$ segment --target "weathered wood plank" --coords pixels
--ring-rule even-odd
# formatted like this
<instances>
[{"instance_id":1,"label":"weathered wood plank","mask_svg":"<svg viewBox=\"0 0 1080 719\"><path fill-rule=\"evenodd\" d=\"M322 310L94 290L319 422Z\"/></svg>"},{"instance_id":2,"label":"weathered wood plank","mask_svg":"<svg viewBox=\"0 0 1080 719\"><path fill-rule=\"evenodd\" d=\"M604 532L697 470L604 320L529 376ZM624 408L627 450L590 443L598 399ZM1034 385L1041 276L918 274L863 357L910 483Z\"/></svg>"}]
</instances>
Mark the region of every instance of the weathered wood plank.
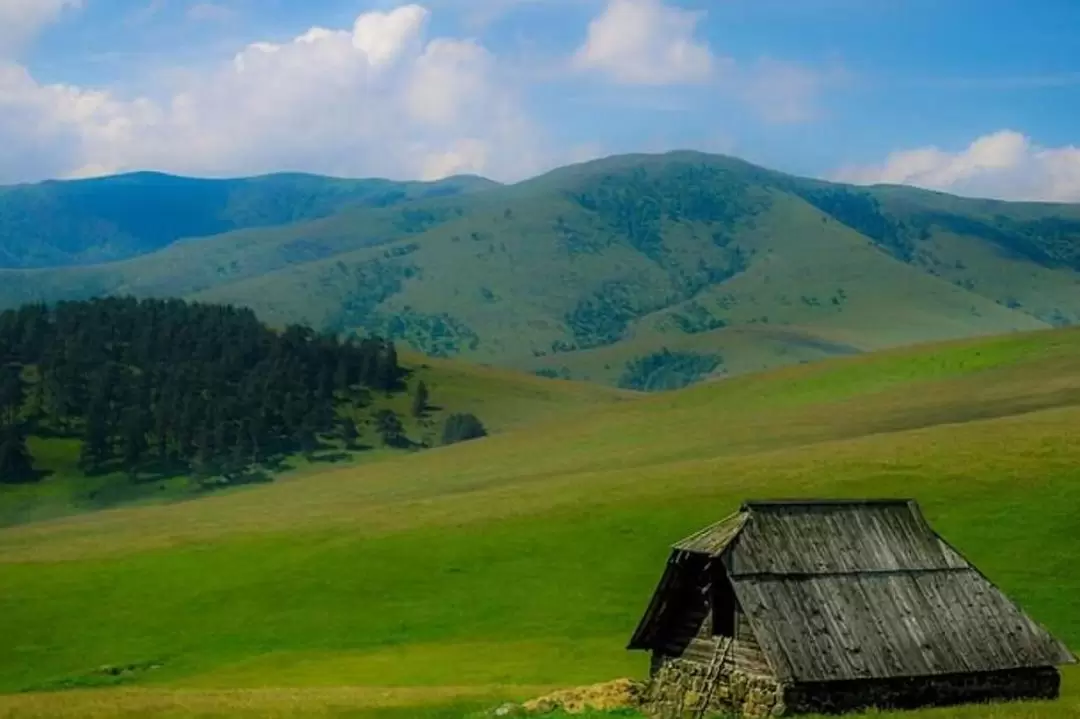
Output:
<instances>
[{"instance_id":1,"label":"weathered wood plank","mask_svg":"<svg viewBox=\"0 0 1080 719\"><path fill-rule=\"evenodd\" d=\"M784 667L776 669L783 678L804 681L936 675L1058 665L1072 660L1067 650L972 569L965 572L834 576L791 579L779 578L743 578L734 582L741 605L746 608L764 650Z\"/></svg>"}]
</instances>

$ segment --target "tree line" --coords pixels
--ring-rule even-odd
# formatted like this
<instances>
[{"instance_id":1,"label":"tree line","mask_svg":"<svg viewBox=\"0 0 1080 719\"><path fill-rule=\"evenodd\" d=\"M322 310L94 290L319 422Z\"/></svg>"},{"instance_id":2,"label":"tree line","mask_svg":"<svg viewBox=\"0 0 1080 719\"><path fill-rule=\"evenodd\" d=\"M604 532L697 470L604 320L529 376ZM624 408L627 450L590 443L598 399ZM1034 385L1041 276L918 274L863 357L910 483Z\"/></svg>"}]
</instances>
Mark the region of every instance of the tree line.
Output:
<instances>
[{"instance_id":1,"label":"tree line","mask_svg":"<svg viewBox=\"0 0 1080 719\"><path fill-rule=\"evenodd\" d=\"M143 471L204 475L233 473L318 445L317 435L334 430L338 422L337 406L359 392L404 390L404 374L393 343L379 338L342 339L294 324L277 333L259 322L252 311L235 307L156 299L108 298L46 305L34 304L0 313L0 482L28 481L34 477L26 440L29 433L81 438L80 467L88 473L123 470L135 475Z\"/></svg>"}]
</instances>

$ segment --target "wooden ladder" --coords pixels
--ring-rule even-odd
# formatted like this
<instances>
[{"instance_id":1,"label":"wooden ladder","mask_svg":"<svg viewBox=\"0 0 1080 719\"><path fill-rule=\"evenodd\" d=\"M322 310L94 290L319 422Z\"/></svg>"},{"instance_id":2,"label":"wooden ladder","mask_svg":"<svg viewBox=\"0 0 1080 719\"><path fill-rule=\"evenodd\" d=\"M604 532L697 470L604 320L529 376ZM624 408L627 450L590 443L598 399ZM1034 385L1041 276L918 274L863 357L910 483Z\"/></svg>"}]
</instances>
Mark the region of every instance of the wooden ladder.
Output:
<instances>
[{"instance_id":1,"label":"wooden ladder","mask_svg":"<svg viewBox=\"0 0 1080 719\"><path fill-rule=\"evenodd\" d=\"M728 652L734 644L734 637L731 638L721 638L717 643L706 675L707 687L707 693L694 714L694 719L703 719L714 694L716 685Z\"/></svg>"}]
</instances>

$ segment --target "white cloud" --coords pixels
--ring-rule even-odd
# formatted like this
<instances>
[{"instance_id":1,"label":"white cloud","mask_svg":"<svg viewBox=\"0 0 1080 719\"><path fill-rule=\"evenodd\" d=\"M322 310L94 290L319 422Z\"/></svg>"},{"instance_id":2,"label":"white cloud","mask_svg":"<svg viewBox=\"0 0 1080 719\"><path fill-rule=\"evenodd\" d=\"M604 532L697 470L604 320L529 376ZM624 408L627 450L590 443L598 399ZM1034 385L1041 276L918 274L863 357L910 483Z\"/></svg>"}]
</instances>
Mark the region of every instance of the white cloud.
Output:
<instances>
[{"instance_id":1,"label":"white cloud","mask_svg":"<svg viewBox=\"0 0 1080 719\"><path fill-rule=\"evenodd\" d=\"M189 73L160 97L121 98L109 92L70 86L39 84L19 65L0 65L0 183L51 176L82 176L143 169L202 175L236 175L294 169L340 175L432 178L462 171L511 180L543 168L536 134L490 53L474 41L448 38L424 39L428 10L411 4L388 12L365 13L348 29L313 28L286 43L252 43L215 70Z\"/></svg>"},{"instance_id":2,"label":"white cloud","mask_svg":"<svg viewBox=\"0 0 1080 719\"><path fill-rule=\"evenodd\" d=\"M602 72L620 84L663 85L702 82L710 78L714 69L715 59L707 44L696 39L695 32L702 14L666 5L660 0L609 0L605 10L589 24L586 39L573 58L573 63L578 69Z\"/></svg>"},{"instance_id":3,"label":"white cloud","mask_svg":"<svg viewBox=\"0 0 1080 719\"><path fill-rule=\"evenodd\" d=\"M608 0L602 12L590 24L585 42L573 55L571 65L575 70L598 72L618 85L663 86L709 84L708 89L739 100L768 123L800 123L818 119L822 113L820 101L824 91L847 78L847 71L836 62L827 68L817 68L766 56L747 64L714 53L705 41L697 39L696 32L704 14L664 4L663 0ZM659 99L650 97L648 102L656 104Z\"/></svg>"},{"instance_id":4,"label":"white cloud","mask_svg":"<svg viewBox=\"0 0 1080 719\"><path fill-rule=\"evenodd\" d=\"M18 53L43 27L56 21L64 10L69 8L74 9L80 8L83 0L0 0L0 58L11 57Z\"/></svg>"},{"instance_id":5,"label":"white cloud","mask_svg":"<svg viewBox=\"0 0 1080 719\"><path fill-rule=\"evenodd\" d=\"M890 153L880 166L843 168L835 174L835 179L861 184L887 183L911 185L963 195L1015 200L1080 202L1080 148L1073 146L1051 148L1038 146L1028 137L1013 130L1002 130L976 138L966 149L950 152L933 146Z\"/></svg>"}]
</instances>

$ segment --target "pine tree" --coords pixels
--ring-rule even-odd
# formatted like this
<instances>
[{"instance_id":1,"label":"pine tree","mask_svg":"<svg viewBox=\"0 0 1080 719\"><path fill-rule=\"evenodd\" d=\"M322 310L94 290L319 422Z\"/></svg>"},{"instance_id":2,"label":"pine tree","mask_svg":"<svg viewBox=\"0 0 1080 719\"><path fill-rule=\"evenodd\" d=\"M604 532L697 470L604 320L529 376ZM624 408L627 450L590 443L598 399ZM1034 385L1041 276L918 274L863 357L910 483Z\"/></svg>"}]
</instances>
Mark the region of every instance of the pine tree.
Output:
<instances>
[{"instance_id":1,"label":"pine tree","mask_svg":"<svg viewBox=\"0 0 1080 719\"><path fill-rule=\"evenodd\" d=\"M213 442L213 433L209 427L203 426L199 431L196 443L196 452L192 462L192 470L195 476L202 478L210 477L218 473L219 465L218 459Z\"/></svg>"},{"instance_id":2,"label":"pine tree","mask_svg":"<svg viewBox=\"0 0 1080 719\"><path fill-rule=\"evenodd\" d=\"M234 439L234 443L225 464L225 475L235 478L245 474L252 461L253 449L251 443L250 427L242 422Z\"/></svg>"},{"instance_id":3,"label":"pine tree","mask_svg":"<svg viewBox=\"0 0 1080 719\"><path fill-rule=\"evenodd\" d=\"M13 426L19 419L26 397L25 384L21 375L21 369L20 365L8 364L0 367L0 425Z\"/></svg>"},{"instance_id":4,"label":"pine tree","mask_svg":"<svg viewBox=\"0 0 1080 719\"><path fill-rule=\"evenodd\" d=\"M295 433L294 438L301 452L310 460L315 452L318 448L318 439L317 435L319 418L317 412L313 410L306 415L301 422Z\"/></svg>"},{"instance_id":5,"label":"pine tree","mask_svg":"<svg viewBox=\"0 0 1080 719\"><path fill-rule=\"evenodd\" d=\"M105 408L98 403L89 409L85 419L79 463L80 468L90 474L98 472L102 469L110 457L110 437Z\"/></svg>"},{"instance_id":6,"label":"pine tree","mask_svg":"<svg viewBox=\"0 0 1080 719\"><path fill-rule=\"evenodd\" d=\"M428 408L429 398L429 391L424 381L421 379L417 386L412 403L412 413L414 417L423 417Z\"/></svg>"},{"instance_id":7,"label":"pine tree","mask_svg":"<svg viewBox=\"0 0 1080 719\"><path fill-rule=\"evenodd\" d=\"M343 348L338 360L334 375L334 384L337 390L343 393L349 390L351 383L351 376L348 351L352 349L351 345L346 343Z\"/></svg>"},{"instance_id":8,"label":"pine tree","mask_svg":"<svg viewBox=\"0 0 1080 719\"><path fill-rule=\"evenodd\" d=\"M355 448L359 433L353 420L349 418L343 418L341 421L341 427L339 435L344 443L346 448L351 450Z\"/></svg>"},{"instance_id":9,"label":"pine tree","mask_svg":"<svg viewBox=\"0 0 1080 719\"><path fill-rule=\"evenodd\" d=\"M122 463L132 477L135 476L149 446L147 440L148 424L146 414L138 407L128 409L124 416L122 442Z\"/></svg>"},{"instance_id":10,"label":"pine tree","mask_svg":"<svg viewBox=\"0 0 1080 719\"><path fill-rule=\"evenodd\" d=\"M13 427L9 427L0 434L0 483L15 484L29 481L34 478L32 459L26 444L26 438L21 431Z\"/></svg>"},{"instance_id":11,"label":"pine tree","mask_svg":"<svg viewBox=\"0 0 1080 719\"><path fill-rule=\"evenodd\" d=\"M400 370L396 348L393 342L388 342L378 367L379 367L378 375L376 381L379 389L389 392L394 389L397 385L400 374Z\"/></svg>"}]
</instances>

